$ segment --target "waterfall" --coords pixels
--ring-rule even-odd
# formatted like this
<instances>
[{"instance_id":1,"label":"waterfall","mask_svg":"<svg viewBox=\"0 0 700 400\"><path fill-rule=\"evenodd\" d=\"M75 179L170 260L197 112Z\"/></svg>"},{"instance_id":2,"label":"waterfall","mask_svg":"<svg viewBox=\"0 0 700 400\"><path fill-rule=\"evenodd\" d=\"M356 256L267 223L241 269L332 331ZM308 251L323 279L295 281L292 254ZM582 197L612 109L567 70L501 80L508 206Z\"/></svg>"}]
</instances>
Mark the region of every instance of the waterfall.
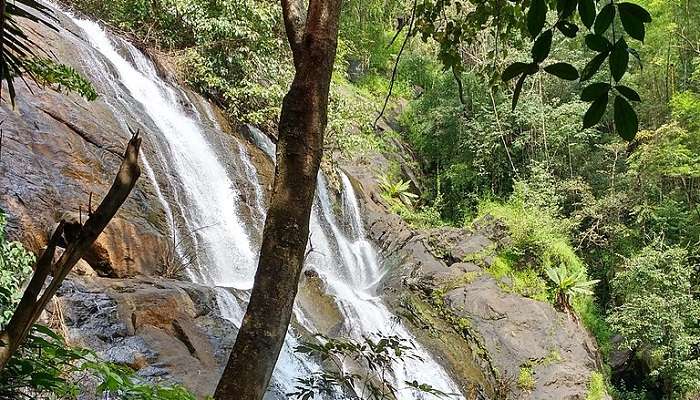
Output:
<instances>
[{"instance_id":1,"label":"waterfall","mask_svg":"<svg viewBox=\"0 0 700 400\"><path fill-rule=\"evenodd\" d=\"M155 67L143 54L131 46L126 46L137 65L133 65L121 56L104 30L94 21L73 18L74 23L83 30L92 46L108 60L116 71L120 82L134 99L139 102L169 146L169 163L177 173L183 190L187 192L188 206L181 210L190 222L189 231L197 233L194 238L202 251L197 254L197 263L201 277L208 283L245 289L251 288L255 265L255 256L238 212L235 202L239 194L227 172L195 121L187 116L183 109L177 92L158 77Z\"/></svg>"},{"instance_id":2,"label":"waterfall","mask_svg":"<svg viewBox=\"0 0 700 400\"><path fill-rule=\"evenodd\" d=\"M73 22L82 29L92 48L101 55L101 59L91 59L90 65L99 65L106 61L115 72L120 85L109 82L110 93L123 108L129 109L129 98L139 103L150 122L137 115L131 116L148 126L153 125L165 143L159 162L167 160L178 181L172 188L183 191L172 197L179 199L176 205L184 223L180 227L174 223L171 208L164 196L149 162L143 157L147 177L151 180L163 205L176 237L189 236L197 250L196 264L187 271L194 282L217 285L217 299L223 317L239 325L244 312L238 300L224 287L249 290L252 286L257 257L235 202L239 197L239 191L214 149L208 142L201 125L188 116L181 104L186 101L181 94L159 77L152 62L130 44L115 38L128 52L135 65L123 58L106 32L96 22L72 17ZM294 389L295 379L319 368L309 360L293 353L297 344L293 336L289 336L277 365L272 391L278 399ZM264 212L262 189L253 166L242 145L239 145L239 155L248 179L254 186L256 207L260 213ZM112 107L118 116L117 107ZM111 79L103 76L102 81Z\"/></svg>"},{"instance_id":3,"label":"waterfall","mask_svg":"<svg viewBox=\"0 0 700 400\"><path fill-rule=\"evenodd\" d=\"M405 358L395 363L392 367L394 374L392 384L396 387L405 387L404 381L415 381L428 384L446 393L459 393L459 389L443 369L391 313L374 290L382 275L379 260L376 252L365 236L360 216L360 211L354 191L348 177L341 173L342 191L344 211L343 219L350 228L349 234L344 233L338 223L332 210L326 180L320 175L317 198L316 219L330 228L330 234L322 240L331 241L331 245L339 249L336 256L314 261L318 272L323 276L344 315L346 329L354 339L361 340L364 335L375 333L395 335L414 345L414 350L423 360ZM409 391L397 393L398 400L415 399L414 394Z\"/></svg>"},{"instance_id":4,"label":"waterfall","mask_svg":"<svg viewBox=\"0 0 700 400\"><path fill-rule=\"evenodd\" d=\"M128 115L153 131L147 138L155 149L155 160L142 160L176 238L187 238L198 254L188 271L190 279L195 282L216 287L216 296L222 317L239 326L257 266L257 250L244 221L238 200L243 189L236 186L235 174L243 174L255 197L250 205L256 212L256 222L261 228L265 212L264 188L244 146L238 142L238 151L225 154L239 164L234 168L229 167L206 132L204 121L220 130L210 109L203 113L185 107L190 103L183 91L160 78L152 61L126 41L112 37L95 22L66 14L82 31L89 46L84 49L86 63L106 92L103 100L111 106L117 118L122 114ZM359 340L374 333L392 334L415 343L411 334L390 312L376 292L376 287L384 272L377 253L365 236L358 202L349 178L341 173L342 193L342 212L335 213L326 178L320 174L311 220L311 241L307 267L316 271L326 284L328 292L344 317L343 328L351 338ZM459 393L457 386L426 350L416 344L416 351L425 361L408 359L396 362L391 379L396 387L405 387L404 381L418 380L444 392ZM291 328L274 373L274 384L268 397L272 399L285 399L284 394L293 391L296 380L322 368L316 362L293 352L298 340ZM273 159L275 146L263 133L253 128L251 140ZM298 305L294 310L297 323L310 332L315 331L312 321ZM153 167L162 165L166 173L165 182L158 182ZM399 391L398 400L424 398L409 391ZM138 105L139 112L130 109Z\"/></svg>"}]
</instances>

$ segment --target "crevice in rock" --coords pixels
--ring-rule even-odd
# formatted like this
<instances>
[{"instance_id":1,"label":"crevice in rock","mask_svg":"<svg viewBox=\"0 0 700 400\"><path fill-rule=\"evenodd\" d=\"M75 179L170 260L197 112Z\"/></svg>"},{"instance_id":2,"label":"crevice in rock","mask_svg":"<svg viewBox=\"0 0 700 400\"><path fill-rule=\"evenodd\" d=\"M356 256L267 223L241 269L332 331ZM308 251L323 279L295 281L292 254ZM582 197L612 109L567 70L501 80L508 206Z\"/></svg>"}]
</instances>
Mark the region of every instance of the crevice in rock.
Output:
<instances>
[{"instance_id":1,"label":"crevice in rock","mask_svg":"<svg viewBox=\"0 0 700 400\"><path fill-rule=\"evenodd\" d=\"M41 108L39 109L53 119L67 127L71 131L75 133L85 141L103 151L108 152L116 156L120 159L122 158L122 154L119 152L110 148L111 147L100 143L98 141L91 137L91 135L81 129L74 124L67 121L57 114L52 111Z\"/></svg>"},{"instance_id":2,"label":"crevice in rock","mask_svg":"<svg viewBox=\"0 0 700 400\"><path fill-rule=\"evenodd\" d=\"M99 243L95 242L87 251L83 258L94 271L101 277L116 278L115 270L112 264L109 252L106 248Z\"/></svg>"},{"instance_id":3,"label":"crevice in rock","mask_svg":"<svg viewBox=\"0 0 700 400\"><path fill-rule=\"evenodd\" d=\"M201 361L203 361L198 357L197 351L177 319L172 321L173 330L174 328L175 337L183 343L193 357Z\"/></svg>"}]
</instances>

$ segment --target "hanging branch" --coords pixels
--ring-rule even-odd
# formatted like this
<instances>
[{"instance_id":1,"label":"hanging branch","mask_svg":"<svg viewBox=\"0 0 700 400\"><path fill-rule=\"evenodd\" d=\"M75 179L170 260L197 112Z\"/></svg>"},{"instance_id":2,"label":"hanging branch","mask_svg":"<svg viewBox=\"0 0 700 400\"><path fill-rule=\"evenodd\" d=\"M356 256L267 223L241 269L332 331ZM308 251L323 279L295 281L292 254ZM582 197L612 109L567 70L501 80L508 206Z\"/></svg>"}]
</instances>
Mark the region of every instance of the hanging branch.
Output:
<instances>
[{"instance_id":1,"label":"hanging branch","mask_svg":"<svg viewBox=\"0 0 700 400\"><path fill-rule=\"evenodd\" d=\"M406 24L404 19L403 16L400 20L398 27L396 32L388 44L387 43L386 49L389 49L394 43L400 34L406 26Z\"/></svg>"},{"instance_id":2,"label":"hanging branch","mask_svg":"<svg viewBox=\"0 0 700 400\"><path fill-rule=\"evenodd\" d=\"M56 262L53 262L56 248L64 231L65 221L61 221L51 237L46 249L37 262L34 274L21 299L12 318L4 331L0 334L0 371L4 368L8 361L26 339L32 327L55 294L68 274L74 266L86 253L114 216L131 192L140 175L140 168L138 164L138 158L141 142L138 131L131 130L132 136L127 146L119 170L109 191L94 213L90 213L86 222L80 228L77 238L69 243L67 248ZM51 272L54 277L41 293Z\"/></svg>"},{"instance_id":3,"label":"hanging branch","mask_svg":"<svg viewBox=\"0 0 700 400\"><path fill-rule=\"evenodd\" d=\"M464 96L463 85L463 83L461 77L456 68L457 67L453 67L452 69L453 75L457 84L459 97L460 102L464 107L465 113L467 108L467 103Z\"/></svg>"},{"instance_id":4,"label":"hanging branch","mask_svg":"<svg viewBox=\"0 0 700 400\"><path fill-rule=\"evenodd\" d=\"M414 0L411 17L409 24L409 27L403 42L396 59L394 65L390 82L389 90L385 98L382 109L372 125L376 129L377 124L385 112L389 99L391 96L395 82L398 69L398 65L402 54L409 39L412 33L414 24L417 5L417 0Z\"/></svg>"}]
</instances>

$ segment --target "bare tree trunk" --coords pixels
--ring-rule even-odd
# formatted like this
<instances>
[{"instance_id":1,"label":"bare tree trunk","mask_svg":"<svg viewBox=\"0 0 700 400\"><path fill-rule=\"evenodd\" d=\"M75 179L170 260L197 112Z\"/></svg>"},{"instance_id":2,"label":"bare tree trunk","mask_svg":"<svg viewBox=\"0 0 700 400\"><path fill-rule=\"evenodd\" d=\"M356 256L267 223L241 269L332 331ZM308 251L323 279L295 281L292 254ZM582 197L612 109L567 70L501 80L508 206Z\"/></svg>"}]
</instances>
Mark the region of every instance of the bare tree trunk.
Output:
<instances>
[{"instance_id":1,"label":"bare tree trunk","mask_svg":"<svg viewBox=\"0 0 700 400\"><path fill-rule=\"evenodd\" d=\"M141 141L137 131L128 144L121 165L114 182L106 196L98 207L81 228L77 238L69 244L67 249L54 264L53 261L56 245L63 233L64 224L63 220L54 232L42 256L38 259L34 273L12 318L4 331L0 333L0 371L4 368L11 357L19 348L30 332L32 327L56 292L72 268L84 255L111 220L131 192L140 174L138 159ZM42 290L52 270L54 275L46 289Z\"/></svg>"},{"instance_id":2,"label":"bare tree trunk","mask_svg":"<svg viewBox=\"0 0 700 400\"><path fill-rule=\"evenodd\" d=\"M310 0L308 10L303 14L302 1L282 0L285 26L294 59L295 76L290 89L283 101L279 127L279 138L277 146L277 162L270 205L265 225L259 263L249 304L233 349L215 393L216 400L259 400L263 398L287 332L309 235L309 221L322 154L323 137L327 122L327 110L330 82L336 51L341 0Z\"/></svg>"}]
</instances>

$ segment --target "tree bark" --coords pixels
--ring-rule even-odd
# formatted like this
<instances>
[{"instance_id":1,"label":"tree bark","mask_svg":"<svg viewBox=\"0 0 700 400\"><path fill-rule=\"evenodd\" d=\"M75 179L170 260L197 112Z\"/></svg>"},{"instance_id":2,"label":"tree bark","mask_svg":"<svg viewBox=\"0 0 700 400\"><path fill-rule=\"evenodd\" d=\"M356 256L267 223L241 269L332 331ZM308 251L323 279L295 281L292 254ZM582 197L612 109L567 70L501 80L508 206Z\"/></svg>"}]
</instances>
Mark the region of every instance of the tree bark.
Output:
<instances>
[{"instance_id":1,"label":"tree bark","mask_svg":"<svg viewBox=\"0 0 700 400\"><path fill-rule=\"evenodd\" d=\"M291 316L309 235L309 221L322 154L324 132L327 124L327 111L330 83L336 51L341 0L311 0L304 16L300 1L282 0L285 27L292 52L296 75L290 89L283 101L280 118L276 166L270 206L264 228L261 252L250 301L233 349L215 393L216 400L259 400L263 398L285 338Z\"/></svg>"},{"instance_id":2,"label":"tree bark","mask_svg":"<svg viewBox=\"0 0 700 400\"><path fill-rule=\"evenodd\" d=\"M141 143L141 139L136 131L128 144L119 171L109 191L94 213L91 213L88 219L82 227L76 239L70 243L59 259L53 264L55 249L63 233L64 221L60 223L50 239L46 249L38 260L34 273L5 331L0 332L0 371L4 368L12 356L19 348L30 332L33 326L72 268L84 255L114 216L130 193L140 175L140 168L138 164L138 157ZM54 275L51 281L41 293L52 270Z\"/></svg>"}]
</instances>

